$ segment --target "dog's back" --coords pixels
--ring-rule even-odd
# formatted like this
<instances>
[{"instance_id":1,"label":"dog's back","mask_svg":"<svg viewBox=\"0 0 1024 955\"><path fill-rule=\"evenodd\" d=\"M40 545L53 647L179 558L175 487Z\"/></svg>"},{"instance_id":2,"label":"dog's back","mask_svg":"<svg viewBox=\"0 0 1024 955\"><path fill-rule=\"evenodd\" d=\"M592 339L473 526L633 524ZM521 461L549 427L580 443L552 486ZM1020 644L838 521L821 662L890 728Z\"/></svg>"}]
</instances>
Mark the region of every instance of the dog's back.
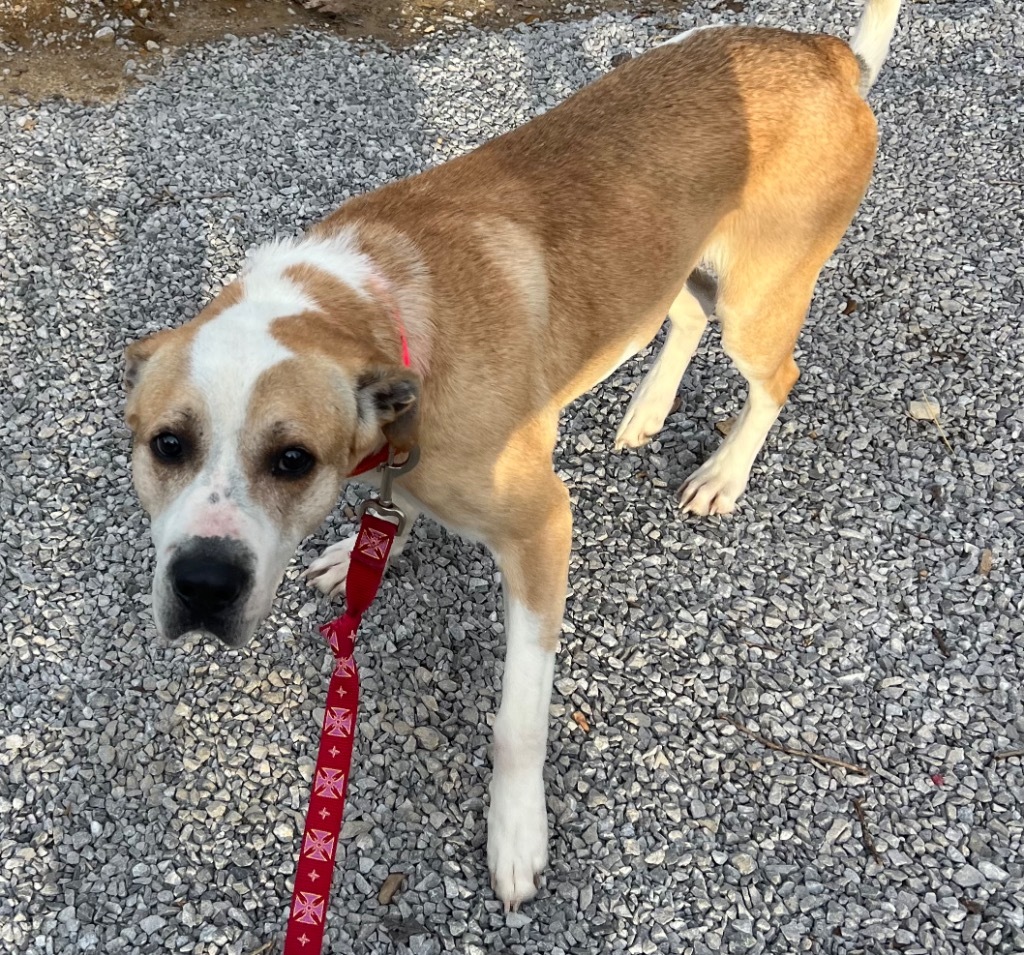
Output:
<instances>
[{"instance_id":1,"label":"dog's back","mask_svg":"<svg viewBox=\"0 0 1024 955\"><path fill-rule=\"evenodd\" d=\"M621 360L646 345L682 294L693 270L702 264L719 275L719 317L760 309L766 284L792 283L796 298L778 318L766 314L774 339L791 349L817 272L846 229L867 187L876 150L876 122L862 95L867 72L848 44L833 37L751 27L704 28L643 54L603 77L554 109L459 159L349 202L318 228L328 233L351 225L376 230L385 222L412 239L427 271L437 276L435 321L443 325L454 364L470 355L490 387L481 412L490 422L505 408L512 428L525 409L561 408L607 375ZM476 331L480 314L486 314L494 348L481 356Z\"/></svg>"}]
</instances>

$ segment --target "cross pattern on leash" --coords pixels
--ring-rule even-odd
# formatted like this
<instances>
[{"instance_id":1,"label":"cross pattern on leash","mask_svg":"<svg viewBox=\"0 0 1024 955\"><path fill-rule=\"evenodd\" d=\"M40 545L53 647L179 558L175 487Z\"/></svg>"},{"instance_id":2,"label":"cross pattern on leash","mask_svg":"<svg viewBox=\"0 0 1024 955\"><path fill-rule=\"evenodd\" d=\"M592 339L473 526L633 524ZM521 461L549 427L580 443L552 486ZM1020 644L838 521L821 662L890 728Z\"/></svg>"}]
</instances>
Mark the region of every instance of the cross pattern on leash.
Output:
<instances>
[{"instance_id":1,"label":"cross pattern on leash","mask_svg":"<svg viewBox=\"0 0 1024 955\"><path fill-rule=\"evenodd\" d=\"M355 675L355 663L352 657L346 657L338 661L333 674L338 677L351 677Z\"/></svg>"},{"instance_id":2,"label":"cross pattern on leash","mask_svg":"<svg viewBox=\"0 0 1024 955\"><path fill-rule=\"evenodd\" d=\"M388 535L368 527L362 527L357 543L359 552L372 560L382 560L386 558L391 541Z\"/></svg>"},{"instance_id":3,"label":"cross pattern on leash","mask_svg":"<svg viewBox=\"0 0 1024 955\"><path fill-rule=\"evenodd\" d=\"M319 925L323 918L325 906L325 895L309 892L299 892L296 898L293 913L294 918L299 922L304 924Z\"/></svg>"},{"instance_id":4,"label":"cross pattern on leash","mask_svg":"<svg viewBox=\"0 0 1024 955\"><path fill-rule=\"evenodd\" d=\"M306 832L303 851L306 856L317 861L331 861L333 854L335 842L335 838L331 832L323 830L311 829Z\"/></svg>"},{"instance_id":5,"label":"cross pattern on leash","mask_svg":"<svg viewBox=\"0 0 1024 955\"><path fill-rule=\"evenodd\" d=\"M354 722L354 714L352 710L343 707L333 706L327 709L323 728L325 733L335 736L347 737L352 735Z\"/></svg>"},{"instance_id":6,"label":"cross pattern on leash","mask_svg":"<svg viewBox=\"0 0 1024 955\"><path fill-rule=\"evenodd\" d=\"M342 770L333 768L319 768L317 772L315 783L314 794L329 799L341 799L346 779L345 774Z\"/></svg>"}]
</instances>

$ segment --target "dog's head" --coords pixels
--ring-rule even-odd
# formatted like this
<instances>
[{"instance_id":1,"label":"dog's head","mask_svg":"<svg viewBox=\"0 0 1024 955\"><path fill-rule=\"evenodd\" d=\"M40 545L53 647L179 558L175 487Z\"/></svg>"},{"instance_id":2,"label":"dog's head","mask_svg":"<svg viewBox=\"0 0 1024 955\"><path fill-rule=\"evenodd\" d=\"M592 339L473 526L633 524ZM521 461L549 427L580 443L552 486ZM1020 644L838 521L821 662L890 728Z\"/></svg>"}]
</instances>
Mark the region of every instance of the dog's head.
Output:
<instances>
[{"instance_id":1,"label":"dog's head","mask_svg":"<svg viewBox=\"0 0 1024 955\"><path fill-rule=\"evenodd\" d=\"M419 380L397 360L394 324L385 305L368 292L357 269L349 282L299 254L300 245L267 249L196 318L182 328L159 332L126 348L126 419L133 433L133 478L139 497L150 515L157 560L152 594L158 631L169 640L195 630L213 633L231 647L244 644L268 612L285 568L298 543L328 515L345 480L360 459L389 440L399 448L413 444Z\"/></svg>"}]
</instances>

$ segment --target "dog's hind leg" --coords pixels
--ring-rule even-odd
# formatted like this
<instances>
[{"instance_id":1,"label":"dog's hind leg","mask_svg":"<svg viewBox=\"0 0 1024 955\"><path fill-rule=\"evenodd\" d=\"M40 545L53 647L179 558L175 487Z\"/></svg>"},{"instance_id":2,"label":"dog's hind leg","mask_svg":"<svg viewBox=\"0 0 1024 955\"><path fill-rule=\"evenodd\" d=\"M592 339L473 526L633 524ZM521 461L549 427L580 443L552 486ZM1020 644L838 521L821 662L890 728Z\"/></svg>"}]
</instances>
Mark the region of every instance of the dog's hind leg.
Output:
<instances>
[{"instance_id":1,"label":"dog's hind leg","mask_svg":"<svg viewBox=\"0 0 1024 955\"><path fill-rule=\"evenodd\" d=\"M768 284L755 281L752 269L743 270L742 276L750 279L749 284L740 281L740 268L735 269L722 289L717 309L722 325L723 348L749 383L748 397L739 418L714 454L685 482L680 491L680 502L684 510L701 515L730 513L746 487L753 463L799 375L793 356L795 341L807 312L822 259L814 258Z\"/></svg>"},{"instance_id":2,"label":"dog's hind leg","mask_svg":"<svg viewBox=\"0 0 1024 955\"><path fill-rule=\"evenodd\" d=\"M786 117L786 135L780 137L774 110L786 108L784 95L748 115L750 172L738 207L725 215L707 239L704 252L715 266L718 277L716 313L721 323L723 348L749 383L748 398L738 420L715 453L686 481L679 495L683 509L700 515L730 513L746 487L754 461L799 374L792 352L810 305L817 277L852 221L869 182L876 146L876 121L857 90L861 71L840 45L827 40L827 56L821 61L833 70L831 78L814 76L811 94L798 93L811 77L795 81L791 115Z\"/></svg>"},{"instance_id":3,"label":"dog's hind leg","mask_svg":"<svg viewBox=\"0 0 1024 955\"><path fill-rule=\"evenodd\" d=\"M698 347L709 318L714 310L714 293L703 280L702 273L695 273L680 292L669 310L670 327L666 342L654 363L634 394L616 434L615 449L641 447L661 430L675 400L682 377Z\"/></svg>"},{"instance_id":4,"label":"dog's hind leg","mask_svg":"<svg viewBox=\"0 0 1024 955\"><path fill-rule=\"evenodd\" d=\"M571 542L571 515L568 491L550 469L550 451L521 482L511 509L500 539L490 542L502 573L505 604L506 654L500 706L494 724L493 769L488 820L488 860L493 888L508 911L534 895L547 859L547 813L543 778L555 657L564 610Z\"/></svg>"}]
</instances>

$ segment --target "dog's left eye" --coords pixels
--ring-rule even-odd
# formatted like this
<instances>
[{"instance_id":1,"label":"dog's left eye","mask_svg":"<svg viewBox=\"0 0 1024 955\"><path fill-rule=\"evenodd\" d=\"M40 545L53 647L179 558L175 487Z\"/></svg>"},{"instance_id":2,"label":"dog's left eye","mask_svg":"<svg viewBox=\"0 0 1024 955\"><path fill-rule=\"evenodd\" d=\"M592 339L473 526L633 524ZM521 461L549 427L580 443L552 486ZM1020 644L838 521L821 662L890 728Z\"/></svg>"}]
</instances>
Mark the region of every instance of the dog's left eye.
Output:
<instances>
[{"instance_id":1,"label":"dog's left eye","mask_svg":"<svg viewBox=\"0 0 1024 955\"><path fill-rule=\"evenodd\" d=\"M166 462L174 462L183 457L185 449L182 440L175 434L168 432L163 432L154 437L151 442L151 449L158 458Z\"/></svg>"},{"instance_id":2,"label":"dog's left eye","mask_svg":"<svg viewBox=\"0 0 1024 955\"><path fill-rule=\"evenodd\" d=\"M311 470L315 462L314 456L303 448L293 447L283 451L277 459L273 467L272 472L276 477L295 478L303 476Z\"/></svg>"}]
</instances>

